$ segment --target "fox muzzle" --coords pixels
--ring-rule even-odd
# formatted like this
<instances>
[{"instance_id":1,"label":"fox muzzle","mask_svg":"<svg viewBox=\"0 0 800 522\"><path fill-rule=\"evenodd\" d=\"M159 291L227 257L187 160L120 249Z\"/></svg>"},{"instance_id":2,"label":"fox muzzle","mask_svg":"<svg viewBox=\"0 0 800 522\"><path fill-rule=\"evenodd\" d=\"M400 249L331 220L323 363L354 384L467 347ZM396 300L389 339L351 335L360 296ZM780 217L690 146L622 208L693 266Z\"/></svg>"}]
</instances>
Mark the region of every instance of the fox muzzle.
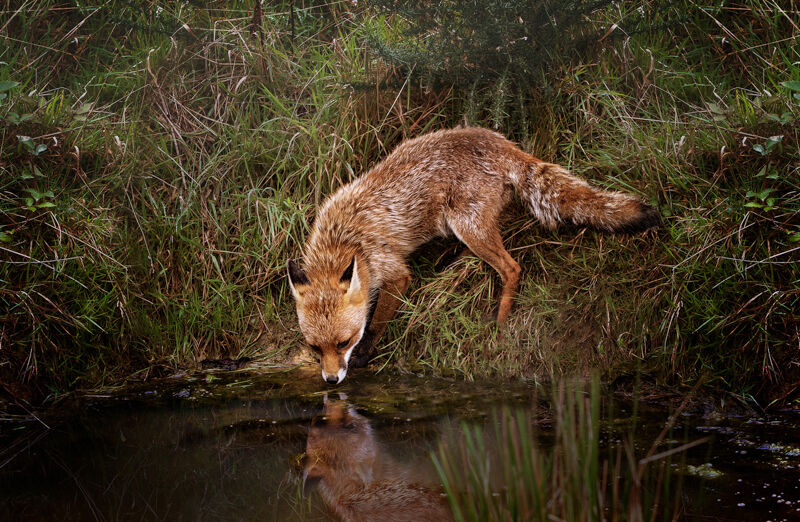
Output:
<instances>
[{"instance_id":1,"label":"fox muzzle","mask_svg":"<svg viewBox=\"0 0 800 522\"><path fill-rule=\"evenodd\" d=\"M343 381L345 377L347 372L347 368L340 368L336 374L328 374L323 368L322 372L322 378L329 384L334 385L339 383Z\"/></svg>"}]
</instances>

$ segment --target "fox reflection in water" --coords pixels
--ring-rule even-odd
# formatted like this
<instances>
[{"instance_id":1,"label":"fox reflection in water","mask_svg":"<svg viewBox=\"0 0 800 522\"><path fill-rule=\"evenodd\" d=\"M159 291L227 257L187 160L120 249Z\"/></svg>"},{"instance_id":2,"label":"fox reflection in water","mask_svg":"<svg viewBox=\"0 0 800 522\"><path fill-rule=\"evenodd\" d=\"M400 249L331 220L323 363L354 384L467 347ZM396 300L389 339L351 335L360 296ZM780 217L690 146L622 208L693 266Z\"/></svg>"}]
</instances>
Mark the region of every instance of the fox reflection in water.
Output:
<instances>
[{"instance_id":1,"label":"fox reflection in water","mask_svg":"<svg viewBox=\"0 0 800 522\"><path fill-rule=\"evenodd\" d=\"M343 399L330 401L326 396L323 415L313 422L308 435L303 485L306 495L317 486L324 501L337 517L345 521L433 521L452 520L442 489L426 482L417 466L397 461L378 442L368 419L356 412L354 407Z\"/></svg>"}]
</instances>

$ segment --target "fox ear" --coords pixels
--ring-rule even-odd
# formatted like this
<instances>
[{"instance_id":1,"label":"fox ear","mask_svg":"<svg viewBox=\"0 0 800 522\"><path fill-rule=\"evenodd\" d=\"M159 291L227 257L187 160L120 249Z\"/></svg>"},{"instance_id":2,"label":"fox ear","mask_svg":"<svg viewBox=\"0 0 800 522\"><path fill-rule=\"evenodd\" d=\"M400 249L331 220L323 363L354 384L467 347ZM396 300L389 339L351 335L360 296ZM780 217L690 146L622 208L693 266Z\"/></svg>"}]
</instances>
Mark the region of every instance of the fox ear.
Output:
<instances>
[{"instance_id":1,"label":"fox ear","mask_svg":"<svg viewBox=\"0 0 800 522\"><path fill-rule=\"evenodd\" d=\"M361 283L358 271L356 258L354 255L352 262L344 272L339 282L347 282L349 279L349 287L346 294L350 299L352 301L356 301L359 299L361 290Z\"/></svg>"},{"instance_id":2,"label":"fox ear","mask_svg":"<svg viewBox=\"0 0 800 522\"><path fill-rule=\"evenodd\" d=\"M287 265L287 272L288 272L290 288L294 297L299 300L300 296L295 286L309 284L309 280L307 276L294 260L289 259Z\"/></svg>"}]
</instances>

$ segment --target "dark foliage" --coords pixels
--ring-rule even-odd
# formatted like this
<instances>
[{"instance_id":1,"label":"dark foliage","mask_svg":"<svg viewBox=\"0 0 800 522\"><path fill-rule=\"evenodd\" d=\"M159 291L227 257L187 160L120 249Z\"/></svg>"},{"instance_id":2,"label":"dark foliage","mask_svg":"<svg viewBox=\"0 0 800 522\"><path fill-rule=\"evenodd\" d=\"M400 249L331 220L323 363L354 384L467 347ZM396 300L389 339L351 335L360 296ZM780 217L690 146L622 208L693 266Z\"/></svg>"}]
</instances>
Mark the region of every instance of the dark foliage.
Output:
<instances>
[{"instance_id":1,"label":"dark foliage","mask_svg":"<svg viewBox=\"0 0 800 522\"><path fill-rule=\"evenodd\" d=\"M420 0L369 0L369 4L406 21L406 26L399 41L387 42L373 32L368 38L368 43L383 60L397 67L400 73L396 78L401 81L411 72L430 85L478 86L507 77L513 83L540 84L545 81L544 67L555 57L578 56L598 48L598 41L614 32L591 23L592 13L611 4L610 0L531 1L523 0L447 0L433 4ZM667 10L658 1L627 13L618 25L620 31L612 36L626 35L670 23Z\"/></svg>"}]
</instances>

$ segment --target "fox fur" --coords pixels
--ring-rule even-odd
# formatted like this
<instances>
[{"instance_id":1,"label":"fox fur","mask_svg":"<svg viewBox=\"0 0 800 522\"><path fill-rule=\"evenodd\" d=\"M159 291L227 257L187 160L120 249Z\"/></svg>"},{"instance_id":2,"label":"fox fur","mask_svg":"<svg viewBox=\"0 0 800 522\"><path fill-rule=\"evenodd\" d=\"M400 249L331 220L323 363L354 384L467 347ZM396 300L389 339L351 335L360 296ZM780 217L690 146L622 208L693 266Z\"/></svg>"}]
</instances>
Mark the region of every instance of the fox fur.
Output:
<instances>
[{"instance_id":1,"label":"fox fur","mask_svg":"<svg viewBox=\"0 0 800 522\"><path fill-rule=\"evenodd\" d=\"M459 128L434 132L401 143L392 153L365 174L336 191L321 206L303 251L302 265L288 261L290 287L295 299L300 328L309 346L320 356L323 379L334 385L344 380L348 367L365 365L373 353L373 346L392 319L411 278L405 259L418 247L434 237L453 234L476 255L497 270L503 283L496 320L502 324L508 317L522 269L503 247L499 226L499 216L517 192L540 223L550 230L563 223L587 226L603 231L632 233L661 225L659 212L633 195L596 188L556 164L544 162L525 152L497 132L481 128Z\"/></svg>"},{"instance_id":2,"label":"fox fur","mask_svg":"<svg viewBox=\"0 0 800 522\"><path fill-rule=\"evenodd\" d=\"M325 503L338 519L345 521L445 522L452 519L441 489L433 485L416 463L399 462L377 441L369 420L356 412L355 408L344 399L330 400L325 397L323 417L318 417L309 429L303 476L303 490L307 494L316 487Z\"/></svg>"}]
</instances>

